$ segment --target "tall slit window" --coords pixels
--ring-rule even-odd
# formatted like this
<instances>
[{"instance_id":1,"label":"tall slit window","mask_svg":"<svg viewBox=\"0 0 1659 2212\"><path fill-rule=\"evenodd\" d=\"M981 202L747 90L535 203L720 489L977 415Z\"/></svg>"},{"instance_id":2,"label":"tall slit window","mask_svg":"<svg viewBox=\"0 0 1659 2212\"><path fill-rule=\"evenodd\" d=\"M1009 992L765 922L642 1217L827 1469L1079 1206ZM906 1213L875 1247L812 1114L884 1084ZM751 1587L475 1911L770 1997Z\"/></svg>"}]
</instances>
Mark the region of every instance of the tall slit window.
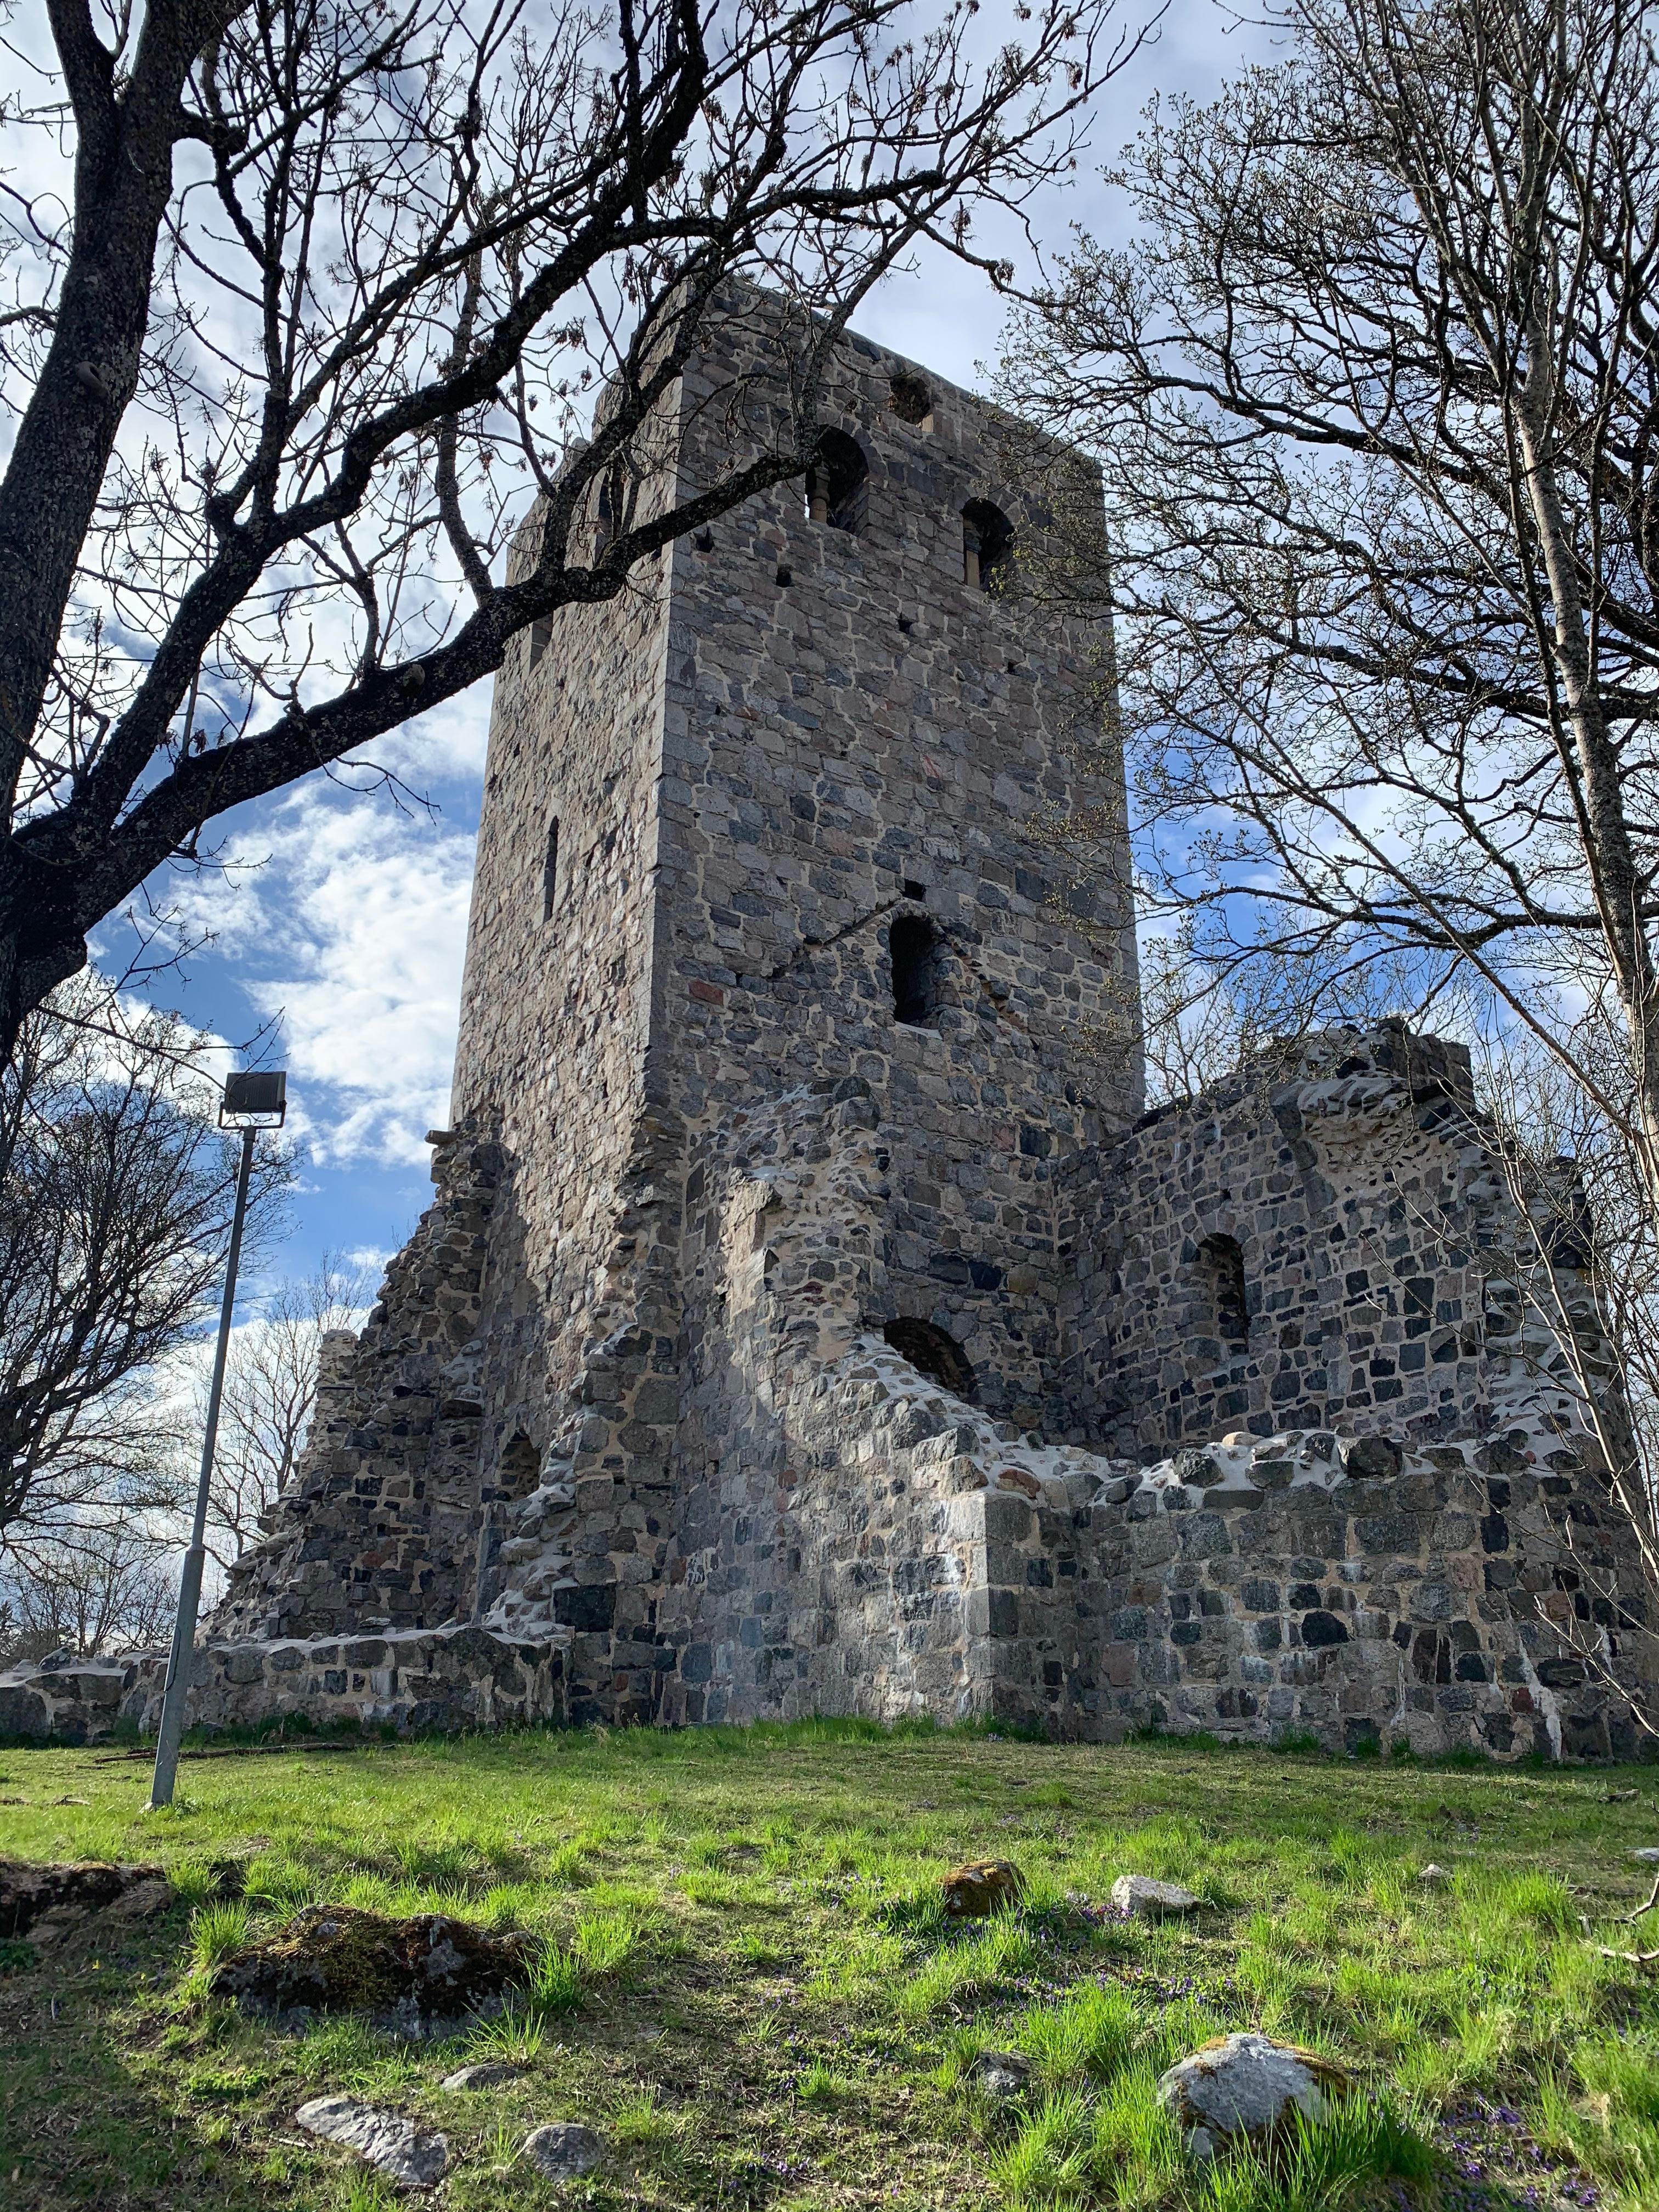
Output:
<instances>
[{"instance_id":1,"label":"tall slit window","mask_svg":"<svg viewBox=\"0 0 1659 2212\"><path fill-rule=\"evenodd\" d=\"M890 926L889 939L896 1021L909 1026L936 1027L939 1008L943 947L937 929L926 917L908 915L896 917Z\"/></svg>"},{"instance_id":2,"label":"tall slit window","mask_svg":"<svg viewBox=\"0 0 1659 2212\"><path fill-rule=\"evenodd\" d=\"M1248 1299L1243 1255L1239 1243L1230 1236L1219 1234L1206 1238L1199 1249L1197 1262L1202 1298L1213 1334L1226 1348L1246 1347L1249 1338Z\"/></svg>"},{"instance_id":3,"label":"tall slit window","mask_svg":"<svg viewBox=\"0 0 1659 2212\"><path fill-rule=\"evenodd\" d=\"M542 917L544 923L551 920L556 903L558 886L558 866L560 824L556 817L550 822L547 832L544 864L542 893Z\"/></svg>"},{"instance_id":4,"label":"tall slit window","mask_svg":"<svg viewBox=\"0 0 1659 2212\"><path fill-rule=\"evenodd\" d=\"M860 447L848 434L830 428L819 436L813 463L807 471L805 498L807 520L855 535L864 528L867 515L868 463Z\"/></svg>"},{"instance_id":5,"label":"tall slit window","mask_svg":"<svg viewBox=\"0 0 1659 2212\"><path fill-rule=\"evenodd\" d=\"M1009 571L1014 544L1014 529L1009 516L988 501L974 500L963 509L963 581L968 587L994 592L1005 582Z\"/></svg>"}]
</instances>

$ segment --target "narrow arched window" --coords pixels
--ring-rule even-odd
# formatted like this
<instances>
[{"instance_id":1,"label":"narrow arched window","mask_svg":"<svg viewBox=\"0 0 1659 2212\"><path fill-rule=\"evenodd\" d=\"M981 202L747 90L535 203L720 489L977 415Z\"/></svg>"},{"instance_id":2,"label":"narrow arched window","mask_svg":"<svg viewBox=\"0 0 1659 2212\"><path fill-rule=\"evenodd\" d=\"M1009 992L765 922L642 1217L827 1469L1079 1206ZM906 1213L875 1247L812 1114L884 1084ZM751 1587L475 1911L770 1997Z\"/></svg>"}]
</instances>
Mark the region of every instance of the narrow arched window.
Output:
<instances>
[{"instance_id":1,"label":"narrow arched window","mask_svg":"<svg viewBox=\"0 0 1659 2212\"><path fill-rule=\"evenodd\" d=\"M541 617L532 623L528 635L528 656L530 667L534 668L550 648L552 638L552 623L550 617Z\"/></svg>"},{"instance_id":2,"label":"narrow arched window","mask_svg":"<svg viewBox=\"0 0 1659 2212\"><path fill-rule=\"evenodd\" d=\"M821 434L806 480L806 510L807 519L854 535L865 527L866 517L868 463L857 441L843 432L830 428Z\"/></svg>"},{"instance_id":3,"label":"narrow arched window","mask_svg":"<svg viewBox=\"0 0 1659 2212\"><path fill-rule=\"evenodd\" d=\"M1243 1250L1236 1238L1219 1233L1206 1238L1198 1249L1197 1266L1204 1317L1213 1334L1224 1346L1235 1347L1248 1345L1249 1333L1247 1288Z\"/></svg>"},{"instance_id":4,"label":"narrow arched window","mask_svg":"<svg viewBox=\"0 0 1659 2212\"><path fill-rule=\"evenodd\" d=\"M502 1451L497 1469L496 1486L498 1495L507 1499L523 1499L537 1488L539 1480L539 1455L532 1442L521 1431L514 1435Z\"/></svg>"},{"instance_id":5,"label":"narrow arched window","mask_svg":"<svg viewBox=\"0 0 1659 2212\"><path fill-rule=\"evenodd\" d=\"M974 1371L961 1346L944 1329L921 1319L904 1317L888 1322L882 1331L887 1345L924 1376L964 1401L971 1401L974 1391Z\"/></svg>"},{"instance_id":6,"label":"narrow arched window","mask_svg":"<svg viewBox=\"0 0 1659 2212\"><path fill-rule=\"evenodd\" d=\"M940 1000L942 945L934 925L923 916L907 915L894 919L889 933L895 1020L908 1026L936 1027Z\"/></svg>"},{"instance_id":7,"label":"narrow arched window","mask_svg":"<svg viewBox=\"0 0 1659 2212\"><path fill-rule=\"evenodd\" d=\"M543 922L550 921L556 908L558 888L558 864L560 825L556 817L550 821L547 833L543 873Z\"/></svg>"},{"instance_id":8,"label":"narrow arched window","mask_svg":"<svg viewBox=\"0 0 1659 2212\"><path fill-rule=\"evenodd\" d=\"M994 591L1006 580L1014 545L1014 528L1007 514L990 502L975 499L963 509L963 581L968 587Z\"/></svg>"}]
</instances>

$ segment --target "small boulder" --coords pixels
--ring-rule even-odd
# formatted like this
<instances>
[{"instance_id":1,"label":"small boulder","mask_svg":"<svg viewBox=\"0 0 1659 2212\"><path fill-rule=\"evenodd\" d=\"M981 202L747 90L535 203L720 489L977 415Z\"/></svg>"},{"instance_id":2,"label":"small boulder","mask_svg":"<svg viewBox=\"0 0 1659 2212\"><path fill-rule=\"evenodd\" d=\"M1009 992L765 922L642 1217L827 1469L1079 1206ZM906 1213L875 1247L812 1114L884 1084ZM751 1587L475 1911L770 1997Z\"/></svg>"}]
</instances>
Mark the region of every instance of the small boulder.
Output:
<instances>
[{"instance_id":1,"label":"small boulder","mask_svg":"<svg viewBox=\"0 0 1659 2212\"><path fill-rule=\"evenodd\" d=\"M1233 2033L1204 2046L1168 2069L1158 2084L1158 2096L1181 2127L1187 2154L1200 2161L1210 2160L1224 2145L1244 2136L1261 2144L1291 2124L1297 2112L1312 2121L1325 2118L1332 2098L1352 2086L1345 2072L1316 2053L1277 2043L1256 2032Z\"/></svg>"},{"instance_id":2,"label":"small boulder","mask_svg":"<svg viewBox=\"0 0 1659 2212\"><path fill-rule=\"evenodd\" d=\"M1135 1874L1120 1876L1112 1887L1111 1898L1114 1905L1131 1917L1152 1918L1188 1914L1198 1909L1201 1900L1193 1893L1176 1884Z\"/></svg>"},{"instance_id":3,"label":"small boulder","mask_svg":"<svg viewBox=\"0 0 1659 2212\"><path fill-rule=\"evenodd\" d=\"M1017 1904L1024 1893L1024 1881L1017 1867L1006 1860L986 1859L965 1863L946 1875L941 1887L946 1916L957 1918L981 1918Z\"/></svg>"},{"instance_id":4,"label":"small boulder","mask_svg":"<svg viewBox=\"0 0 1659 2212\"><path fill-rule=\"evenodd\" d=\"M576 2179L593 2170L603 2160L605 2146L598 2133L580 2124L550 2124L535 2129L520 2146L520 2157L547 2179L557 2182Z\"/></svg>"},{"instance_id":5,"label":"small boulder","mask_svg":"<svg viewBox=\"0 0 1659 2212\"><path fill-rule=\"evenodd\" d=\"M1632 1850L1631 1856L1638 1861L1648 1863L1659 1863L1659 1847L1638 1847Z\"/></svg>"},{"instance_id":6,"label":"small boulder","mask_svg":"<svg viewBox=\"0 0 1659 2212\"><path fill-rule=\"evenodd\" d=\"M1019 2052L988 2051L978 2053L966 2071L970 2082L994 2102L1006 2103L1019 2098L1028 2087L1033 2071L1030 2062Z\"/></svg>"},{"instance_id":7,"label":"small boulder","mask_svg":"<svg viewBox=\"0 0 1659 2212\"><path fill-rule=\"evenodd\" d=\"M483 2091L500 2087L511 2081L521 2078L527 2069L523 2066L509 2060L477 2062L462 2067L442 2079L441 2085L442 2090L459 2093Z\"/></svg>"},{"instance_id":8,"label":"small boulder","mask_svg":"<svg viewBox=\"0 0 1659 2212\"><path fill-rule=\"evenodd\" d=\"M1419 1884L1428 1887L1434 1887L1448 1886L1453 1878L1449 1870L1434 1863L1431 1863L1422 1869L1419 1876Z\"/></svg>"},{"instance_id":9,"label":"small boulder","mask_svg":"<svg viewBox=\"0 0 1659 2212\"><path fill-rule=\"evenodd\" d=\"M353 2150L402 2191L434 2188L447 2169L449 2161L447 2141L440 2134L423 2132L402 2116L374 2108L342 2094L318 2098L300 2107L295 2115L296 2124L306 2132Z\"/></svg>"}]
</instances>

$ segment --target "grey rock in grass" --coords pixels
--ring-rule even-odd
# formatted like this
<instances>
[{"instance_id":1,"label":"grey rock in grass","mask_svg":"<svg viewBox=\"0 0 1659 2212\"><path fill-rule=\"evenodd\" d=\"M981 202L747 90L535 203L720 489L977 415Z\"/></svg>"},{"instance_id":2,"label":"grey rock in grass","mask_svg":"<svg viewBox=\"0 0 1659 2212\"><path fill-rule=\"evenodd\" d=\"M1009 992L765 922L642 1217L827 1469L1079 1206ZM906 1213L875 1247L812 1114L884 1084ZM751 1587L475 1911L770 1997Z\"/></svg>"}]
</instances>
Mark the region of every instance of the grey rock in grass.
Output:
<instances>
[{"instance_id":1,"label":"grey rock in grass","mask_svg":"<svg viewBox=\"0 0 1659 2212\"><path fill-rule=\"evenodd\" d=\"M1421 1884L1430 1887L1442 1887L1450 1883L1452 1877L1449 1870L1434 1863L1431 1863L1421 1869L1418 1879Z\"/></svg>"},{"instance_id":2,"label":"grey rock in grass","mask_svg":"<svg viewBox=\"0 0 1659 2212\"><path fill-rule=\"evenodd\" d=\"M472 2092L494 2088L522 2076L526 2069L520 2063L505 2060L476 2062L460 2068L443 2079L440 2086L448 2092Z\"/></svg>"},{"instance_id":3,"label":"grey rock in grass","mask_svg":"<svg viewBox=\"0 0 1659 2212\"><path fill-rule=\"evenodd\" d=\"M1033 2071L1030 2062L1020 2053L988 2050L976 2055L968 2070L970 2081L994 2102L1009 2102L1022 2095L1029 2084Z\"/></svg>"},{"instance_id":4,"label":"grey rock in grass","mask_svg":"<svg viewBox=\"0 0 1659 2212\"><path fill-rule=\"evenodd\" d=\"M1111 1901L1119 1910L1134 1917L1152 1918L1189 1913L1198 1908L1201 1901L1194 1893L1175 1883L1139 1875L1126 1875L1116 1879L1111 1891Z\"/></svg>"},{"instance_id":5,"label":"grey rock in grass","mask_svg":"<svg viewBox=\"0 0 1659 2212\"><path fill-rule=\"evenodd\" d=\"M605 2146L598 2133L579 2124L550 2124L535 2129L521 2145L520 2156L549 2180L562 2181L578 2178L593 2170L603 2160Z\"/></svg>"},{"instance_id":6,"label":"grey rock in grass","mask_svg":"<svg viewBox=\"0 0 1659 2212\"><path fill-rule=\"evenodd\" d=\"M1181 2126L1187 2154L1199 2161L1209 2160L1224 2145L1241 2137L1264 2142L1290 2124L1297 2112L1314 2121L1326 2117L1332 2095L1351 2085L1343 2071L1311 2051L1279 2044L1255 2032L1234 2033L1204 2046L1170 2069L1159 2080L1157 2094Z\"/></svg>"},{"instance_id":7,"label":"grey rock in grass","mask_svg":"<svg viewBox=\"0 0 1659 2212\"><path fill-rule=\"evenodd\" d=\"M302 2130L355 2151L400 2190L422 2190L434 2187L449 2167L448 2145L443 2135L422 2131L402 2116L380 2110L342 2094L313 2100L297 2110L295 2119Z\"/></svg>"},{"instance_id":8,"label":"grey rock in grass","mask_svg":"<svg viewBox=\"0 0 1659 2212\"><path fill-rule=\"evenodd\" d=\"M1632 1857L1638 1861L1650 1863L1659 1863L1659 1847L1639 1847L1633 1850L1632 1853Z\"/></svg>"}]
</instances>

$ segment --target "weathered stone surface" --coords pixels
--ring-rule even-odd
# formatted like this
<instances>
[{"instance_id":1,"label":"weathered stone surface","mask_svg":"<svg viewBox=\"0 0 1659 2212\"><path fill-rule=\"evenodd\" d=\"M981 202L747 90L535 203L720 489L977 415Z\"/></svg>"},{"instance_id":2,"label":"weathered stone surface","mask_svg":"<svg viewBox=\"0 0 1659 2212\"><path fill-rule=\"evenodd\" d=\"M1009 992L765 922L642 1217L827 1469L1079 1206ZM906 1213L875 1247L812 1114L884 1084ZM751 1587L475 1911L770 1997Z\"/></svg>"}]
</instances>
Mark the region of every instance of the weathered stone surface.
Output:
<instances>
[{"instance_id":1,"label":"weathered stone surface","mask_svg":"<svg viewBox=\"0 0 1659 2212\"><path fill-rule=\"evenodd\" d=\"M354 2151L402 2191L434 2188L448 2168L448 2144L442 2134L423 2131L401 2116L379 2109L342 2094L312 2100L295 2112L295 2122L304 2131Z\"/></svg>"},{"instance_id":2,"label":"weathered stone surface","mask_svg":"<svg viewBox=\"0 0 1659 2212\"><path fill-rule=\"evenodd\" d=\"M1292 2124L1297 2112L1313 2121L1326 2117L1331 2098L1348 2087L1348 2076L1317 2054L1280 2044L1256 2032L1228 2034L1179 2061L1159 2079L1158 2094L1181 2126L1187 2151L1194 2160L1207 2160L1230 2142L1243 2137L1261 2143Z\"/></svg>"},{"instance_id":3,"label":"weathered stone surface","mask_svg":"<svg viewBox=\"0 0 1659 2212\"><path fill-rule=\"evenodd\" d=\"M526 2070L523 2065L506 2060L487 2061L471 2063L444 2077L440 2086L448 2092L480 2092L503 2086L508 2082L523 2077Z\"/></svg>"},{"instance_id":4,"label":"weathered stone surface","mask_svg":"<svg viewBox=\"0 0 1659 2212\"><path fill-rule=\"evenodd\" d=\"M1444 1887L1450 1883L1452 1877L1448 1870L1434 1863L1430 1863L1422 1869L1419 1876L1419 1882L1428 1887Z\"/></svg>"},{"instance_id":5,"label":"weathered stone surface","mask_svg":"<svg viewBox=\"0 0 1659 2212\"><path fill-rule=\"evenodd\" d=\"M519 1934L494 1937L442 1914L397 1920L343 1906L308 1907L281 1930L233 1955L216 1969L210 1982L213 1995L234 1999L248 2010L279 2019L300 2019L323 2013L358 2012L397 2032L418 2035L460 2018L499 2010L506 1990L524 1979L535 1950L535 1938Z\"/></svg>"},{"instance_id":6,"label":"weathered stone surface","mask_svg":"<svg viewBox=\"0 0 1659 2212\"><path fill-rule=\"evenodd\" d=\"M1033 2071L1031 2063L1022 2053L989 2051L978 2053L968 2066L968 2075L973 2084L994 2102L1007 2103L1023 2095L1030 2085Z\"/></svg>"},{"instance_id":7,"label":"weathered stone surface","mask_svg":"<svg viewBox=\"0 0 1659 2212\"><path fill-rule=\"evenodd\" d=\"M1024 1893L1024 1884L1018 1867L1009 1861L988 1859L967 1863L949 1873L943 1880L942 1891L945 1910L949 1917L983 1917L1017 1904Z\"/></svg>"},{"instance_id":8,"label":"weathered stone surface","mask_svg":"<svg viewBox=\"0 0 1659 2212\"><path fill-rule=\"evenodd\" d=\"M1115 1879L1111 1892L1112 1903L1120 1910L1133 1917L1151 1918L1182 1916L1198 1909L1201 1901L1195 1894L1178 1884L1144 1875L1126 1875Z\"/></svg>"},{"instance_id":9,"label":"weathered stone surface","mask_svg":"<svg viewBox=\"0 0 1659 2212\"><path fill-rule=\"evenodd\" d=\"M562 2123L543 2125L530 2133L520 2148L520 2156L546 2179L556 2182L576 2179L595 2169L603 2160L605 2153L603 2139L593 2130L580 2124Z\"/></svg>"}]
</instances>

